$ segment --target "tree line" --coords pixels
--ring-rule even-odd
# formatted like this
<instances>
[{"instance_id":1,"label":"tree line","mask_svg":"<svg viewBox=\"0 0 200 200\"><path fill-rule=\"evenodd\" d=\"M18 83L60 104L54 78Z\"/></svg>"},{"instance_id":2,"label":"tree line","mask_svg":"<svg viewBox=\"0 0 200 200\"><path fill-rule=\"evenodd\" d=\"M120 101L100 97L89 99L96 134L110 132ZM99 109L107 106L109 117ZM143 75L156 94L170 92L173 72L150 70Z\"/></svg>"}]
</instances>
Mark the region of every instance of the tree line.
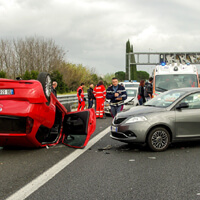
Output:
<instances>
[{"instance_id":1,"label":"tree line","mask_svg":"<svg viewBox=\"0 0 200 200\"><path fill-rule=\"evenodd\" d=\"M41 72L47 72L51 75L52 81L58 81L58 87L57 89L59 93L64 93L72 91L76 91L81 82L84 82L87 87L91 83L97 84L99 80L103 80L105 85L108 86L111 82L112 77L114 76L118 77L121 82L125 79L125 72L118 72L111 74L107 74L103 77L98 76L94 68L87 68L81 64L77 64L69 63L64 60L65 52L62 48L55 43L52 39L46 39L39 37L29 37L22 39L12 39L14 40L2 39L0 41L0 78L8 78L15 79L16 77L20 77L25 80L33 79L37 79L37 75Z\"/></svg>"},{"instance_id":2,"label":"tree line","mask_svg":"<svg viewBox=\"0 0 200 200\"><path fill-rule=\"evenodd\" d=\"M55 43L52 39L47 39L36 37L28 37L30 38L7 40L1 39L0 44L0 71L6 71L7 78L15 78L18 76L23 76L26 71L44 71L51 72L63 62L65 53L63 49L57 45Z\"/></svg>"}]
</instances>

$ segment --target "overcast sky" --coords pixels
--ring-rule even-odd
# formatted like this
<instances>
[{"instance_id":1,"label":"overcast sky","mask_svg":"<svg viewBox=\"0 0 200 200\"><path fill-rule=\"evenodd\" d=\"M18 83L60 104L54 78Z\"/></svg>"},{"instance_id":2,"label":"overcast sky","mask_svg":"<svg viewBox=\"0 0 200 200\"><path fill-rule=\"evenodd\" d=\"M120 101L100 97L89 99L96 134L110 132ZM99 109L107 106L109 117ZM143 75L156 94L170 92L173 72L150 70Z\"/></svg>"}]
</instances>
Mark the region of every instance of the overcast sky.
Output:
<instances>
[{"instance_id":1,"label":"overcast sky","mask_svg":"<svg viewBox=\"0 0 200 200\"><path fill-rule=\"evenodd\" d=\"M128 38L136 51L200 51L200 0L103 0L0 0L0 37L5 39L20 38L31 36L41 36L48 39L53 39L58 45L62 46L66 53L66 61L71 62L76 64L80 63L90 68L95 68L98 74L113 73L117 71L125 70L125 45ZM149 72L153 67L137 67Z\"/></svg>"}]
</instances>

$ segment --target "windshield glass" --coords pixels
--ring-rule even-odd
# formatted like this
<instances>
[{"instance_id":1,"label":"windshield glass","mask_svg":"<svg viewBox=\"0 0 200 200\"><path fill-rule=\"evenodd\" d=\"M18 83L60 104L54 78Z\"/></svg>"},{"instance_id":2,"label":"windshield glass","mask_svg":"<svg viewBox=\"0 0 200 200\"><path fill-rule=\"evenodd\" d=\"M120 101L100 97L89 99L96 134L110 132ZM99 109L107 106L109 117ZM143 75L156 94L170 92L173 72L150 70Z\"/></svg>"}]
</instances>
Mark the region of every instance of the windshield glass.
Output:
<instances>
[{"instance_id":1,"label":"windshield glass","mask_svg":"<svg viewBox=\"0 0 200 200\"><path fill-rule=\"evenodd\" d=\"M197 75L193 74L169 74L167 75L156 75L155 80L155 90L157 91L161 91L161 92L169 90L178 88L191 87L198 87Z\"/></svg>"},{"instance_id":2,"label":"windshield glass","mask_svg":"<svg viewBox=\"0 0 200 200\"><path fill-rule=\"evenodd\" d=\"M125 88L138 87L139 85L140 84L132 83L130 84L124 84L125 86Z\"/></svg>"},{"instance_id":3,"label":"windshield glass","mask_svg":"<svg viewBox=\"0 0 200 200\"><path fill-rule=\"evenodd\" d=\"M186 92L174 90L170 91L168 91L161 94L145 103L145 107L146 106L163 107L164 108L169 106L179 98L185 94Z\"/></svg>"},{"instance_id":4,"label":"windshield glass","mask_svg":"<svg viewBox=\"0 0 200 200\"><path fill-rule=\"evenodd\" d=\"M127 95L129 97L135 97L137 92L137 89L126 89Z\"/></svg>"}]
</instances>

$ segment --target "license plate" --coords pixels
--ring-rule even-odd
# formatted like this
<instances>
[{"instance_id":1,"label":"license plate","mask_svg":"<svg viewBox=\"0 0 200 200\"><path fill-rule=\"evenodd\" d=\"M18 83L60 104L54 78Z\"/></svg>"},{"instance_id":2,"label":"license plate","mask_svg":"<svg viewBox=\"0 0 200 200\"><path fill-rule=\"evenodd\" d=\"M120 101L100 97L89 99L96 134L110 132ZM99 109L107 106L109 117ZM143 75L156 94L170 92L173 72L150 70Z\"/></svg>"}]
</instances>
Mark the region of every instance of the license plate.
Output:
<instances>
[{"instance_id":1,"label":"license plate","mask_svg":"<svg viewBox=\"0 0 200 200\"><path fill-rule=\"evenodd\" d=\"M12 89L0 89L0 95L13 95L14 94L14 90Z\"/></svg>"},{"instance_id":2,"label":"license plate","mask_svg":"<svg viewBox=\"0 0 200 200\"><path fill-rule=\"evenodd\" d=\"M111 131L113 132L117 132L118 131L118 127L112 126L111 127Z\"/></svg>"}]
</instances>

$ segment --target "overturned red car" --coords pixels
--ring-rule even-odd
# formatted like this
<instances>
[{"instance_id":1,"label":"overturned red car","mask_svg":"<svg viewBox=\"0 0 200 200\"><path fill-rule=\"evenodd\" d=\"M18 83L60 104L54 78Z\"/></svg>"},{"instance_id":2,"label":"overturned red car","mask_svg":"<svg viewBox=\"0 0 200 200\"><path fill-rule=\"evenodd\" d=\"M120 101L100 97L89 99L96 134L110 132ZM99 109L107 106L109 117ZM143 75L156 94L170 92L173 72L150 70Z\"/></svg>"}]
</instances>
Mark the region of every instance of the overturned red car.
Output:
<instances>
[{"instance_id":1,"label":"overturned red car","mask_svg":"<svg viewBox=\"0 0 200 200\"><path fill-rule=\"evenodd\" d=\"M57 99L51 91L51 79L48 73L43 72L38 75L38 80L22 80L0 79L0 146L13 146L36 147L44 147L58 144L60 142L68 146L78 148L82 148L86 146L92 133L95 131L96 125L95 109L89 109L77 112L68 112L67 109L70 111L69 105L62 105Z\"/></svg>"}]
</instances>

